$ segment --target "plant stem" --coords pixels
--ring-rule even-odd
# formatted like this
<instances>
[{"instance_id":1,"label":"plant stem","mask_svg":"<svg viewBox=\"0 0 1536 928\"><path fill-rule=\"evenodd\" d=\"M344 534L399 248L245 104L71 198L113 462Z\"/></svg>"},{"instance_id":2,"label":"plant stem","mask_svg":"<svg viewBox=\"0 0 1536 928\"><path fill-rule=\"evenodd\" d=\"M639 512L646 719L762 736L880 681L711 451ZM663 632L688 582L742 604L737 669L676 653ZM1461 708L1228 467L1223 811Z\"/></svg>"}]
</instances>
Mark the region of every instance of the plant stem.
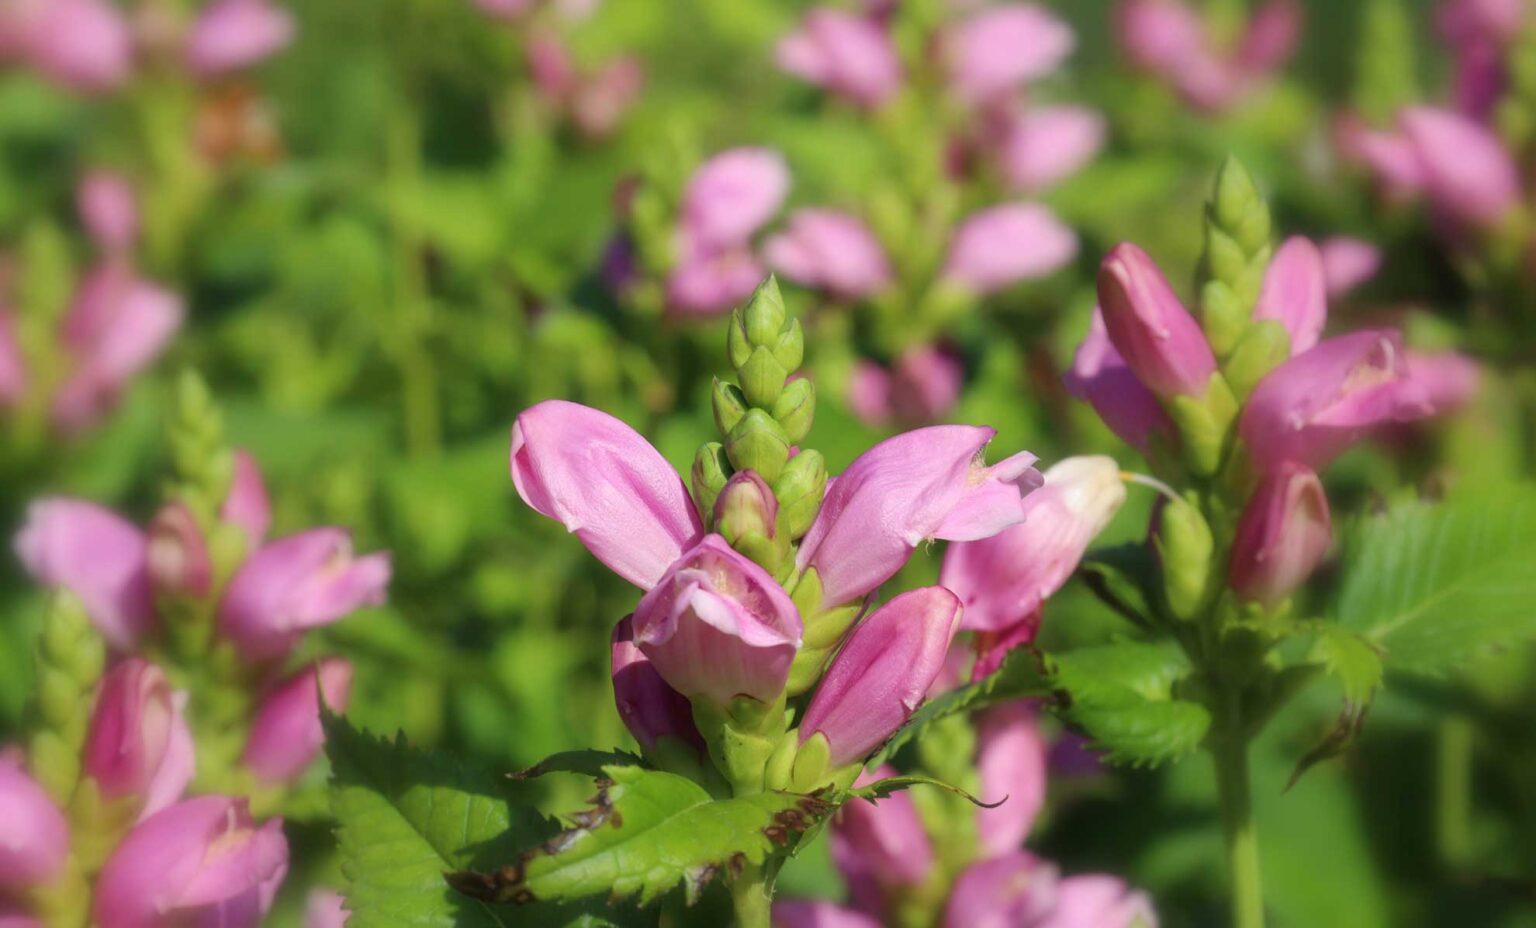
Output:
<instances>
[{"instance_id":1,"label":"plant stem","mask_svg":"<svg viewBox=\"0 0 1536 928\"><path fill-rule=\"evenodd\" d=\"M1264 915L1257 835L1251 805L1247 740L1232 726L1212 745L1225 837L1232 898L1232 928L1264 928Z\"/></svg>"},{"instance_id":2,"label":"plant stem","mask_svg":"<svg viewBox=\"0 0 1536 928\"><path fill-rule=\"evenodd\" d=\"M1436 807L1437 830L1442 861L1453 867L1464 867L1470 862L1472 845L1471 828L1472 769L1475 730L1470 719L1460 714L1445 718L1439 725L1437 752Z\"/></svg>"},{"instance_id":3,"label":"plant stem","mask_svg":"<svg viewBox=\"0 0 1536 928\"><path fill-rule=\"evenodd\" d=\"M405 444L412 457L434 456L441 443L436 371L428 341L432 327L432 308L422 265L420 234L411 215L420 192L422 170L420 160L421 130L413 99L398 102L388 126L387 167L394 245L395 291L397 338L396 352L402 380Z\"/></svg>"},{"instance_id":4,"label":"plant stem","mask_svg":"<svg viewBox=\"0 0 1536 928\"><path fill-rule=\"evenodd\" d=\"M772 886L762 867L749 865L730 883L736 928L770 928Z\"/></svg>"}]
</instances>

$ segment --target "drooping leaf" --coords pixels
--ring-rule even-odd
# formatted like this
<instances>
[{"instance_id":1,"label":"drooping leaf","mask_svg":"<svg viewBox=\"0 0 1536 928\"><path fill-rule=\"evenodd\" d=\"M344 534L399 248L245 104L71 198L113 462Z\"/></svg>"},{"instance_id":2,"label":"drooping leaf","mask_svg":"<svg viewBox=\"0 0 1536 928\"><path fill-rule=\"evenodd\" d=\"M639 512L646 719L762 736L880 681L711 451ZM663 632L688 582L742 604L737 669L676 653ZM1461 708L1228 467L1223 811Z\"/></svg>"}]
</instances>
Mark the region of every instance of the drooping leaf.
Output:
<instances>
[{"instance_id":1,"label":"drooping leaf","mask_svg":"<svg viewBox=\"0 0 1536 928\"><path fill-rule=\"evenodd\" d=\"M1209 712L1200 704L1173 697L1173 684L1189 671L1185 658L1174 647L1134 642L1124 642L1075 650L1051 657L1051 681L1063 695L1061 715L1088 735L1094 748L1104 751L1110 762L1149 766L1186 754L1199 746L1211 722Z\"/></svg>"},{"instance_id":2,"label":"drooping leaf","mask_svg":"<svg viewBox=\"0 0 1536 928\"><path fill-rule=\"evenodd\" d=\"M849 796L872 801L876 799L886 798L897 792L919 785L936 787L957 795L982 808L994 808L1001 804L1003 799L992 802L985 801L954 785L931 777L919 775L901 775L882 779L849 791Z\"/></svg>"},{"instance_id":3,"label":"drooping leaf","mask_svg":"<svg viewBox=\"0 0 1536 928\"><path fill-rule=\"evenodd\" d=\"M454 893L444 880L444 872L488 864L557 831L557 826L526 808L532 798L526 789L491 773L470 768L444 756L412 749L401 739L390 741L356 730L343 719L325 715L326 744L333 771L332 810L337 820L342 869L348 883L345 894L351 928L500 928L526 925L613 926L612 913L592 907L548 904L521 910L493 905Z\"/></svg>"},{"instance_id":4,"label":"drooping leaf","mask_svg":"<svg viewBox=\"0 0 1536 928\"><path fill-rule=\"evenodd\" d=\"M603 751L588 749L562 752L557 753L524 770L508 775L513 779L519 780L532 779L550 773L574 773L601 779L605 766L622 765L640 766L642 762L638 756L624 751Z\"/></svg>"},{"instance_id":5,"label":"drooping leaf","mask_svg":"<svg viewBox=\"0 0 1536 928\"><path fill-rule=\"evenodd\" d=\"M1288 790L1315 764L1339 755L1349 747L1361 730L1374 697L1382 682L1383 666L1380 654L1372 643L1351 631L1329 623L1319 623L1311 659L1321 664L1328 675L1338 681L1343 691L1343 703L1338 720L1319 743L1300 758L1289 779Z\"/></svg>"},{"instance_id":6,"label":"drooping leaf","mask_svg":"<svg viewBox=\"0 0 1536 928\"><path fill-rule=\"evenodd\" d=\"M1103 602L1120 615L1138 626L1146 626L1151 618L1158 614L1156 590L1158 570L1151 548L1145 544L1124 544L1090 552L1081 563L1078 572L1090 590Z\"/></svg>"},{"instance_id":7,"label":"drooping leaf","mask_svg":"<svg viewBox=\"0 0 1536 928\"><path fill-rule=\"evenodd\" d=\"M1339 622L1381 646L1391 669L1429 675L1441 674L1487 652L1536 637L1536 488L1524 486L1436 504L1410 503L1357 523L1348 535L1336 612Z\"/></svg>"},{"instance_id":8,"label":"drooping leaf","mask_svg":"<svg viewBox=\"0 0 1536 928\"><path fill-rule=\"evenodd\" d=\"M599 895L616 899L638 894L642 905L683 882L691 899L718 874L763 862L778 849L790 847L809 828L825 819L838 805L829 797L775 791L717 800L697 784L681 776L634 766L606 766L593 807L570 817L573 826L530 850L503 858L504 864L494 871L454 873L452 884L463 892L484 899L525 904L546 900L562 900Z\"/></svg>"}]
</instances>

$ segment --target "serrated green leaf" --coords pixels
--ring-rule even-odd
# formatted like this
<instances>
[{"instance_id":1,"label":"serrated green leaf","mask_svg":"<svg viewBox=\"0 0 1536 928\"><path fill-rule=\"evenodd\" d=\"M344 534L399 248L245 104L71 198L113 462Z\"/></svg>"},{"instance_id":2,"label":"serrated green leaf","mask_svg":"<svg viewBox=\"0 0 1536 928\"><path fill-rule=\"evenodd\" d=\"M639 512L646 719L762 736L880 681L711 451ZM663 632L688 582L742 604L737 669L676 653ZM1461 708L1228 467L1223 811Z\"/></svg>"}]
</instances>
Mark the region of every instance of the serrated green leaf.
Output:
<instances>
[{"instance_id":1,"label":"serrated green leaf","mask_svg":"<svg viewBox=\"0 0 1536 928\"><path fill-rule=\"evenodd\" d=\"M578 907L546 905L524 909L498 907L454 893L443 879L446 871L485 865L558 830L531 810L516 808L531 798L501 777L461 765L450 758L409 748L401 738L392 742L355 730L345 720L325 715L326 749L332 764L332 810L336 817L350 928L507 928L525 925L611 926L614 922Z\"/></svg>"},{"instance_id":2,"label":"serrated green leaf","mask_svg":"<svg viewBox=\"0 0 1536 928\"><path fill-rule=\"evenodd\" d=\"M1363 728L1366 715L1383 678L1383 665L1380 653L1371 642L1350 631L1331 624L1319 624L1316 629L1317 638L1311 656L1328 674L1339 682L1343 691L1343 703L1338 720L1320 742L1299 759L1285 788L1290 789L1313 765L1343 753L1353 742Z\"/></svg>"},{"instance_id":3,"label":"serrated green leaf","mask_svg":"<svg viewBox=\"0 0 1536 928\"><path fill-rule=\"evenodd\" d=\"M718 873L747 864L760 865L780 847L788 847L806 830L834 812L838 804L829 797L775 791L717 800L696 783L678 775L631 766L607 766L593 808L570 817L574 826L523 854L503 859L503 867L493 872L455 874L453 885L482 898L523 903L603 895L614 899L638 894L643 905L683 882L691 899Z\"/></svg>"},{"instance_id":4,"label":"serrated green leaf","mask_svg":"<svg viewBox=\"0 0 1536 928\"><path fill-rule=\"evenodd\" d=\"M1189 671L1185 657L1172 646L1124 642L1079 649L1051 658L1052 682L1065 695L1062 716L1088 734L1094 748L1104 751L1110 762L1149 766L1188 753L1200 745L1210 724L1209 712L1200 704L1172 697L1173 684Z\"/></svg>"},{"instance_id":5,"label":"serrated green leaf","mask_svg":"<svg viewBox=\"0 0 1536 928\"><path fill-rule=\"evenodd\" d=\"M1536 637L1536 489L1526 486L1438 504L1411 503L1357 523L1348 535L1336 612L1340 623L1383 647L1390 668L1428 675L1440 674L1494 649Z\"/></svg>"},{"instance_id":6,"label":"serrated green leaf","mask_svg":"<svg viewBox=\"0 0 1536 928\"><path fill-rule=\"evenodd\" d=\"M1040 666L1041 654L1028 648L1021 648L1008 655L998 670L976 683L953 690L925 703L866 765L872 769L888 761L906 744L921 735L927 727L937 721L960 712L977 710L1002 702L1023 698L1048 696L1051 691Z\"/></svg>"}]
</instances>

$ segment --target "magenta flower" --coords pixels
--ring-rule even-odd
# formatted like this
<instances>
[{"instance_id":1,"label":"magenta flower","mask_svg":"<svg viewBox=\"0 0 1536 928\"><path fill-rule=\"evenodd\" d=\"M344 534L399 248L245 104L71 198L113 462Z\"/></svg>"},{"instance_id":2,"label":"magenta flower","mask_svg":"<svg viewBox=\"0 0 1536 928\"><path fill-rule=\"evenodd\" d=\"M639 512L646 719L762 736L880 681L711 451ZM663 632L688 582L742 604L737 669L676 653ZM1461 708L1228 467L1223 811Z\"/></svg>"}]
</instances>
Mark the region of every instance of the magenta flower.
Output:
<instances>
[{"instance_id":1,"label":"magenta flower","mask_svg":"<svg viewBox=\"0 0 1536 928\"><path fill-rule=\"evenodd\" d=\"M1056 184L1077 172L1095 157L1104 144L1107 133L1106 121L1101 114L1086 107L1060 105L1022 108L1007 120L1000 142L1000 160L1003 174L1014 189L1027 193L1037 193Z\"/></svg>"},{"instance_id":2,"label":"magenta flower","mask_svg":"<svg viewBox=\"0 0 1536 928\"><path fill-rule=\"evenodd\" d=\"M1422 191L1426 181L1424 168L1413 144L1402 133L1373 129L1354 114L1344 114L1335 122L1334 141L1344 159L1363 166L1374 175L1387 198L1396 201L1406 200Z\"/></svg>"},{"instance_id":3,"label":"magenta flower","mask_svg":"<svg viewBox=\"0 0 1536 928\"><path fill-rule=\"evenodd\" d=\"M1013 203L984 209L968 217L953 234L942 273L944 280L983 296L1023 280L1046 276L1070 262L1078 252L1078 240L1075 233L1044 206L1031 203Z\"/></svg>"},{"instance_id":4,"label":"magenta flower","mask_svg":"<svg viewBox=\"0 0 1536 928\"><path fill-rule=\"evenodd\" d=\"M1150 454L1155 439L1171 447L1177 442L1177 430L1155 396L1133 373L1110 339L1101 310L1095 309L1090 330L1076 351L1072 367L1064 379L1068 389L1073 395L1090 403L1100 418L1115 435L1145 455Z\"/></svg>"},{"instance_id":5,"label":"magenta flower","mask_svg":"<svg viewBox=\"0 0 1536 928\"><path fill-rule=\"evenodd\" d=\"M765 241L764 254L769 265L780 274L802 285L824 290L841 299L856 299L872 295L886 288L891 283L892 271L883 247L864 223L855 216L834 210L808 208L795 211L789 216L786 230Z\"/></svg>"},{"instance_id":6,"label":"magenta flower","mask_svg":"<svg viewBox=\"0 0 1536 928\"><path fill-rule=\"evenodd\" d=\"M269 530L272 516L270 500L265 482L258 464L252 455L244 450L235 450L233 476L229 493L219 511L219 519L238 526L244 530L249 543L253 548L260 545Z\"/></svg>"},{"instance_id":7,"label":"magenta flower","mask_svg":"<svg viewBox=\"0 0 1536 928\"><path fill-rule=\"evenodd\" d=\"M139 240L140 220L136 193L128 180L115 172L98 170L88 173L76 188L76 205L83 224L97 247L110 254L120 255L132 250Z\"/></svg>"},{"instance_id":8,"label":"magenta flower","mask_svg":"<svg viewBox=\"0 0 1536 928\"><path fill-rule=\"evenodd\" d=\"M1310 240L1297 236L1287 239L1275 253L1266 275L1253 315L1255 320L1275 320L1281 322L1289 334L1291 355L1299 354L1316 345L1326 322L1328 287L1324 263L1320 251Z\"/></svg>"},{"instance_id":9,"label":"magenta flower","mask_svg":"<svg viewBox=\"0 0 1536 928\"><path fill-rule=\"evenodd\" d=\"M519 496L539 513L562 523L606 566L643 590L655 586L673 563L702 539L702 523L678 474L646 440L622 421L595 409L552 399L520 413L512 433L511 472Z\"/></svg>"},{"instance_id":10,"label":"magenta flower","mask_svg":"<svg viewBox=\"0 0 1536 928\"><path fill-rule=\"evenodd\" d=\"M918 545L933 538L964 542L990 536L1024 518L1023 497L1039 486L1040 474L1031 466L1036 458L1025 451L988 468L982 461L983 450L996 432L988 428L969 426L937 426L910 431L882 442L860 456L829 487L818 517L802 541L796 562L799 569L816 568L827 607L859 600L895 574Z\"/></svg>"},{"instance_id":11,"label":"magenta flower","mask_svg":"<svg viewBox=\"0 0 1536 928\"><path fill-rule=\"evenodd\" d=\"M162 508L150 522L147 539L147 565L154 590L157 594L200 597L209 594L212 581L212 568L205 540L192 512L182 502L173 501Z\"/></svg>"},{"instance_id":12,"label":"magenta flower","mask_svg":"<svg viewBox=\"0 0 1536 928\"><path fill-rule=\"evenodd\" d=\"M751 249L745 246L735 247L719 251L701 249L685 236L679 244L680 262L669 274L666 281L667 306L673 311L685 315L711 316L725 313L751 295L766 273Z\"/></svg>"},{"instance_id":13,"label":"magenta flower","mask_svg":"<svg viewBox=\"0 0 1536 928\"><path fill-rule=\"evenodd\" d=\"M1215 358L1198 323L1186 310L1155 263L1139 246L1122 242L1105 257L1098 275L1098 294L1107 334L1128 366L1149 390L1161 397L1204 394L1216 369Z\"/></svg>"},{"instance_id":14,"label":"magenta flower","mask_svg":"<svg viewBox=\"0 0 1536 928\"><path fill-rule=\"evenodd\" d=\"M963 100L979 102L996 98L1055 71L1075 48L1076 39L1070 27L1044 7L1031 3L1004 3L973 14L951 28L942 39L952 87Z\"/></svg>"},{"instance_id":15,"label":"magenta flower","mask_svg":"<svg viewBox=\"0 0 1536 928\"><path fill-rule=\"evenodd\" d=\"M184 718L185 693L175 692L160 667L138 658L128 658L109 670L101 683L83 752L82 771L95 780L106 798L132 798L141 804L140 820L148 817L178 801L193 777L195 765L193 738Z\"/></svg>"},{"instance_id":16,"label":"magenta flower","mask_svg":"<svg viewBox=\"0 0 1536 928\"><path fill-rule=\"evenodd\" d=\"M831 833L831 855L860 908L878 912L883 895L907 887L919 887L928 879L935 862L932 845L914 804L906 792L898 792L877 801L853 800L842 806L835 819ZM854 785L861 786L898 774L892 767L883 766L860 774Z\"/></svg>"},{"instance_id":17,"label":"magenta flower","mask_svg":"<svg viewBox=\"0 0 1536 928\"><path fill-rule=\"evenodd\" d=\"M1007 799L996 807L977 810L978 836L983 854L989 856L1003 855L1018 849L1028 835L1045 800L1047 781L1047 747L1032 710L1025 702L1013 702L994 707L980 716L976 764L981 780L983 800L991 802Z\"/></svg>"},{"instance_id":18,"label":"magenta flower","mask_svg":"<svg viewBox=\"0 0 1536 928\"><path fill-rule=\"evenodd\" d=\"M19 341L14 313L0 305L0 407L14 407L25 394L28 379L26 362Z\"/></svg>"},{"instance_id":19,"label":"magenta flower","mask_svg":"<svg viewBox=\"0 0 1536 928\"><path fill-rule=\"evenodd\" d=\"M131 378L154 361L183 322L184 308L180 297L138 277L128 265L110 260L89 273L80 285L62 328L63 345L73 360L73 368L54 398L52 413L55 424L66 433L78 433L98 420L115 402Z\"/></svg>"},{"instance_id":20,"label":"magenta flower","mask_svg":"<svg viewBox=\"0 0 1536 928\"><path fill-rule=\"evenodd\" d=\"M703 742L695 724L688 699L668 685L635 641L632 616L627 616L615 626L611 641L611 670L616 706L621 719L639 744L649 751L655 749L660 738L671 737L701 749Z\"/></svg>"},{"instance_id":21,"label":"magenta flower","mask_svg":"<svg viewBox=\"0 0 1536 928\"><path fill-rule=\"evenodd\" d=\"M125 82L131 73L133 52L131 31L126 20L113 3L102 0L14 0L0 15L5 20L0 27L9 33L9 40L15 51L44 78L81 93L98 93L113 89Z\"/></svg>"},{"instance_id":22,"label":"magenta flower","mask_svg":"<svg viewBox=\"0 0 1536 928\"><path fill-rule=\"evenodd\" d=\"M330 712L345 712L350 696L353 672L350 662L341 658L330 658L299 672L278 685L263 701L252 724L241 761L262 783L279 784L296 780L319 754L325 742L320 716L321 696Z\"/></svg>"},{"instance_id":23,"label":"magenta flower","mask_svg":"<svg viewBox=\"0 0 1536 928\"><path fill-rule=\"evenodd\" d=\"M1251 496L1236 529L1229 568L1229 584L1243 600L1257 601L1272 609L1302 585L1325 557L1332 542L1331 520L1326 494L1315 472L1290 462L1264 478Z\"/></svg>"},{"instance_id":24,"label":"magenta flower","mask_svg":"<svg viewBox=\"0 0 1536 928\"><path fill-rule=\"evenodd\" d=\"M1408 391L1410 400L1422 399L1429 406L1432 415L1442 415L1461 409L1475 396L1481 385L1481 368L1473 358L1453 352L1428 353L1409 350L1407 354Z\"/></svg>"},{"instance_id":25,"label":"magenta flower","mask_svg":"<svg viewBox=\"0 0 1536 928\"><path fill-rule=\"evenodd\" d=\"M1366 330L1322 341L1312 349L1290 359L1261 380L1252 393L1239 421L1239 432L1259 470L1272 473L1292 461L1318 471L1375 426L1425 417L1433 411L1424 390L1408 378L1401 338L1391 330Z\"/></svg>"},{"instance_id":26,"label":"magenta flower","mask_svg":"<svg viewBox=\"0 0 1536 928\"><path fill-rule=\"evenodd\" d=\"M1429 107L1413 107L1403 112L1400 118L1403 132L1415 151L1421 168L1425 190L1431 201L1458 221L1474 227L1495 225L1520 204L1522 194L1519 168L1502 141L1492 130L1465 116Z\"/></svg>"},{"instance_id":27,"label":"magenta flower","mask_svg":"<svg viewBox=\"0 0 1536 928\"><path fill-rule=\"evenodd\" d=\"M773 928L881 928L881 923L869 915L828 902L811 900L781 900L773 903L772 922Z\"/></svg>"},{"instance_id":28,"label":"magenta flower","mask_svg":"<svg viewBox=\"0 0 1536 928\"><path fill-rule=\"evenodd\" d=\"M1157 928L1158 921L1150 900L1145 893L1131 889L1121 878L1106 874L1085 874L1061 879L1055 886L1055 904L1051 912L1036 924L1034 928Z\"/></svg>"},{"instance_id":29,"label":"magenta flower","mask_svg":"<svg viewBox=\"0 0 1536 928\"><path fill-rule=\"evenodd\" d=\"M821 733L831 745L831 767L836 768L863 760L904 724L922 703L931 684L943 668L947 651L958 626L962 608L954 594L940 587L925 587L896 596L855 628L821 680L800 722L801 742Z\"/></svg>"},{"instance_id":30,"label":"magenta flower","mask_svg":"<svg viewBox=\"0 0 1536 928\"><path fill-rule=\"evenodd\" d=\"M304 928L345 928L348 917L344 896L333 890L320 888L312 890L307 897L303 922Z\"/></svg>"},{"instance_id":31,"label":"magenta flower","mask_svg":"<svg viewBox=\"0 0 1536 928\"><path fill-rule=\"evenodd\" d=\"M1002 855L985 858L971 865L955 879L943 915L943 928L1013 928L1017 926L1036 926L1051 914L1059 877L1055 867L1024 851L1016 850Z\"/></svg>"},{"instance_id":32,"label":"magenta flower","mask_svg":"<svg viewBox=\"0 0 1536 928\"><path fill-rule=\"evenodd\" d=\"M28 776L10 759L0 758L0 822L4 822L4 837L0 839L0 892L22 891L51 882L62 870L69 854L70 842L67 822L45 790Z\"/></svg>"},{"instance_id":33,"label":"magenta flower","mask_svg":"<svg viewBox=\"0 0 1536 928\"><path fill-rule=\"evenodd\" d=\"M932 423L949 415L958 401L964 378L964 368L960 359L952 352L938 346L920 345L904 352L889 371L870 361L859 362L848 385L849 408L865 423L874 427L881 427L893 421L909 424Z\"/></svg>"},{"instance_id":34,"label":"magenta flower","mask_svg":"<svg viewBox=\"0 0 1536 928\"><path fill-rule=\"evenodd\" d=\"M126 651L152 625L154 614L146 555L146 538L135 525L106 509L85 501L55 497L31 503L26 523L13 542L21 562L34 579L45 586L66 589L82 602L94 626L113 647Z\"/></svg>"},{"instance_id":35,"label":"magenta flower","mask_svg":"<svg viewBox=\"0 0 1536 928\"><path fill-rule=\"evenodd\" d=\"M249 557L230 580L218 609L219 632L236 645L247 659L262 660L284 656L303 630L333 623L360 607L383 603L392 570L388 552L354 557L349 534L341 528L315 528L268 543Z\"/></svg>"},{"instance_id":36,"label":"magenta flower","mask_svg":"<svg viewBox=\"0 0 1536 928\"><path fill-rule=\"evenodd\" d=\"M862 106L877 107L900 90L903 77L902 68L892 41L880 24L864 16L828 8L814 8L807 13L798 29L780 40L774 56L781 69Z\"/></svg>"},{"instance_id":37,"label":"magenta flower","mask_svg":"<svg viewBox=\"0 0 1536 928\"><path fill-rule=\"evenodd\" d=\"M668 685L693 701L701 700L723 709L740 696L771 704L784 689L791 663L801 644L802 619L782 587L758 565L733 550L719 535L708 535L695 547L681 556L639 603L633 617L634 641Z\"/></svg>"},{"instance_id":38,"label":"magenta flower","mask_svg":"<svg viewBox=\"0 0 1536 928\"><path fill-rule=\"evenodd\" d=\"M1383 259L1381 249L1369 242L1345 236L1334 236L1324 240L1319 244L1327 293L1330 298L1340 298L1373 278L1380 269Z\"/></svg>"},{"instance_id":39,"label":"magenta flower","mask_svg":"<svg viewBox=\"0 0 1536 928\"><path fill-rule=\"evenodd\" d=\"M790 180L788 169L780 155L766 148L735 148L715 155L696 170L684 190L680 224L702 249L726 248L743 244L778 211L788 191Z\"/></svg>"},{"instance_id":40,"label":"magenta flower","mask_svg":"<svg viewBox=\"0 0 1536 928\"><path fill-rule=\"evenodd\" d=\"M280 51L292 41L295 28L292 16L269 0L216 0L200 12L186 39L185 53L187 66L192 73L205 78L217 76L252 66Z\"/></svg>"},{"instance_id":41,"label":"magenta flower","mask_svg":"<svg viewBox=\"0 0 1536 928\"><path fill-rule=\"evenodd\" d=\"M1287 62L1296 47L1302 24L1302 8L1293 0L1271 0L1253 13L1235 50L1216 47L1199 12L1179 0L1124 0L1115 11L1114 25L1116 40L1134 65L1168 83L1191 105L1209 111L1221 111L1233 106Z\"/></svg>"},{"instance_id":42,"label":"magenta flower","mask_svg":"<svg viewBox=\"0 0 1536 928\"><path fill-rule=\"evenodd\" d=\"M1023 500L1024 520L988 538L950 544L945 556L939 583L956 594L965 606L964 629L999 633L1023 622L1037 623L1040 608L1071 576L1093 539L1109 524L1126 498L1117 463L1109 457L1076 457L1063 460L1044 472L1044 485Z\"/></svg>"},{"instance_id":43,"label":"magenta flower","mask_svg":"<svg viewBox=\"0 0 1536 928\"><path fill-rule=\"evenodd\" d=\"M289 851L281 829L281 821L274 819L258 827L251 818L245 800L218 796L203 796L176 804L141 822L126 836L106 862L98 877L92 909L94 923L101 928L157 928L169 924L216 924L226 928L258 928L286 871Z\"/></svg>"}]
</instances>

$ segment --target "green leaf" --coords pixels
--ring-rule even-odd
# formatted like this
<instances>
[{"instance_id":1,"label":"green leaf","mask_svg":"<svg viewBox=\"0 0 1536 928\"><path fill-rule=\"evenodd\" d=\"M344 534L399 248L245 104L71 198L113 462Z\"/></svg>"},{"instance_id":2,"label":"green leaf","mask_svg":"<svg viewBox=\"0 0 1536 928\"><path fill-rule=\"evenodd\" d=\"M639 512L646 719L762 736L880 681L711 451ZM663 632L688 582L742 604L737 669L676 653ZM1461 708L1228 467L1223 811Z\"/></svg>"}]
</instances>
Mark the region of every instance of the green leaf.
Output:
<instances>
[{"instance_id":1,"label":"green leaf","mask_svg":"<svg viewBox=\"0 0 1536 928\"><path fill-rule=\"evenodd\" d=\"M691 901L719 872L762 863L780 847L786 847L837 809L837 803L825 796L774 792L717 800L697 784L681 776L632 766L606 766L593 807L571 816L572 827L519 856L507 855L498 871L454 873L452 883L463 892L479 898L524 903L599 895L617 899L638 893L643 905L682 882Z\"/></svg>"},{"instance_id":2,"label":"green leaf","mask_svg":"<svg viewBox=\"0 0 1536 928\"><path fill-rule=\"evenodd\" d=\"M1410 503L1357 523L1348 534L1336 613L1342 626L1357 631L1382 648L1392 669L1436 676L1490 651L1536 637L1536 488L1524 486L1438 504Z\"/></svg>"},{"instance_id":3,"label":"green leaf","mask_svg":"<svg viewBox=\"0 0 1536 928\"><path fill-rule=\"evenodd\" d=\"M1198 748L1211 722L1207 709L1196 703L1173 697L1173 685L1189 671L1185 658L1174 647L1134 642L1125 642L1079 649L1051 658L1052 680L1064 705L1061 714L1090 737L1093 747L1103 751L1113 763L1151 766Z\"/></svg>"},{"instance_id":4,"label":"green leaf","mask_svg":"<svg viewBox=\"0 0 1536 928\"><path fill-rule=\"evenodd\" d=\"M871 801L888 797L896 792L904 790L916 785L933 786L957 795L982 808L997 808L1007 797L991 803L982 800L955 785L931 777L919 775L901 775L881 779L862 787L849 790L849 796Z\"/></svg>"},{"instance_id":5,"label":"green leaf","mask_svg":"<svg viewBox=\"0 0 1536 928\"><path fill-rule=\"evenodd\" d=\"M1339 755L1350 746L1363 728L1366 715L1383 678L1383 667L1381 655L1373 644L1355 633L1331 624L1319 624L1311 659L1322 666L1328 675L1339 681L1343 691L1343 703L1338 720L1318 744L1301 757L1292 772L1286 788L1290 788L1315 764Z\"/></svg>"},{"instance_id":6,"label":"green leaf","mask_svg":"<svg viewBox=\"0 0 1536 928\"><path fill-rule=\"evenodd\" d=\"M920 738L927 727L940 720L960 712L979 710L995 704L1022 698L1047 696L1051 692L1041 665L1042 655L1031 648L1021 648L1009 654L997 671L977 682L951 691L925 703L866 765L871 769L889 761L904 745L916 738Z\"/></svg>"},{"instance_id":7,"label":"green leaf","mask_svg":"<svg viewBox=\"0 0 1536 928\"><path fill-rule=\"evenodd\" d=\"M501 908L453 893L443 873L510 857L517 849L557 831L555 824L518 805L532 804L528 787L462 765L445 756L412 749L400 738L392 742L354 729L347 721L325 714L326 746L333 770L332 809L337 821L342 870L349 883L345 894L351 928L439 928L499 928L526 925L610 925L614 923L574 906L543 905L525 909Z\"/></svg>"},{"instance_id":8,"label":"green leaf","mask_svg":"<svg viewBox=\"0 0 1536 928\"><path fill-rule=\"evenodd\" d=\"M533 779L549 773L572 773L581 774L595 779L603 776L604 768L611 765L642 766L642 758L625 751L604 751L586 749L561 752L551 755L533 766L508 776L515 780Z\"/></svg>"},{"instance_id":9,"label":"green leaf","mask_svg":"<svg viewBox=\"0 0 1536 928\"><path fill-rule=\"evenodd\" d=\"M1128 543L1090 552L1083 560L1079 568L1080 575L1091 591L1110 608L1136 625L1146 627L1152 617L1159 615L1157 590L1160 580L1159 569L1151 548L1143 543Z\"/></svg>"}]
</instances>

